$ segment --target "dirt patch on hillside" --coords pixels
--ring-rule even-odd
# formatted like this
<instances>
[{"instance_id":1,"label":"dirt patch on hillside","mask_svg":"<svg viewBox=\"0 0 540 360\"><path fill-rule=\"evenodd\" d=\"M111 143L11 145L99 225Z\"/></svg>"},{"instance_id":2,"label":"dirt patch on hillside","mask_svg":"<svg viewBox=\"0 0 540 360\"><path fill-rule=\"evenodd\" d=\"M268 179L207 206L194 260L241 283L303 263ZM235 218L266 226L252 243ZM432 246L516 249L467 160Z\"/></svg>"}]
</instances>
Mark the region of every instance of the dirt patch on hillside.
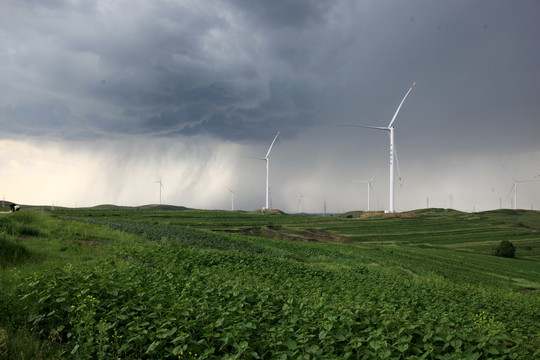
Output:
<instances>
[{"instance_id":1,"label":"dirt patch on hillside","mask_svg":"<svg viewBox=\"0 0 540 360\"><path fill-rule=\"evenodd\" d=\"M256 227L231 230L232 229L220 230L217 231L239 233L245 235L255 236L290 241L301 241L308 242L312 241L325 242L343 243L351 241L348 237L338 235L319 229L314 229L296 230L280 226L271 226L267 227Z\"/></svg>"},{"instance_id":2,"label":"dirt patch on hillside","mask_svg":"<svg viewBox=\"0 0 540 360\"><path fill-rule=\"evenodd\" d=\"M98 245L105 244L106 242L102 240L90 239L81 239L77 241L80 243L78 244L83 244Z\"/></svg>"},{"instance_id":3,"label":"dirt patch on hillside","mask_svg":"<svg viewBox=\"0 0 540 360\"><path fill-rule=\"evenodd\" d=\"M365 212L359 216L362 218L374 217L395 218L415 218L419 217L419 214L411 213L391 213L371 212Z\"/></svg>"},{"instance_id":4,"label":"dirt patch on hillside","mask_svg":"<svg viewBox=\"0 0 540 360\"><path fill-rule=\"evenodd\" d=\"M258 209L250 212L251 214L270 215L284 215L286 214L282 211L278 209Z\"/></svg>"}]
</instances>

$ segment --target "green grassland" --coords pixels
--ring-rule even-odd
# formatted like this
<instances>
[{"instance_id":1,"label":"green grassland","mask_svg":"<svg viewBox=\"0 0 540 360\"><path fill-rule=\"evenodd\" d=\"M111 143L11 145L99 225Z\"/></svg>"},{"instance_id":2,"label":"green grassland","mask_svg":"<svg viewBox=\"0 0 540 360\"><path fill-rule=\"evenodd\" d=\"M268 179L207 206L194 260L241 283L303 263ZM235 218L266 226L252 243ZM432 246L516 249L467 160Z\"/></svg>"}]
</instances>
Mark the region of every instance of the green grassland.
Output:
<instances>
[{"instance_id":1,"label":"green grassland","mask_svg":"<svg viewBox=\"0 0 540 360\"><path fill-rule=\"evenodd\" d=\"M540 357L540 212L503 210L473 214L441 209L429 209L394 215L357 212L325 217L287 215L280 212L254 213L147 207L135 208L104 206L88 209L35 208L0 216L0 359L326 359L531 359ZM492 256L492 249L505 239L516 245L516 260Z\"/></svg>"}]
</instances>

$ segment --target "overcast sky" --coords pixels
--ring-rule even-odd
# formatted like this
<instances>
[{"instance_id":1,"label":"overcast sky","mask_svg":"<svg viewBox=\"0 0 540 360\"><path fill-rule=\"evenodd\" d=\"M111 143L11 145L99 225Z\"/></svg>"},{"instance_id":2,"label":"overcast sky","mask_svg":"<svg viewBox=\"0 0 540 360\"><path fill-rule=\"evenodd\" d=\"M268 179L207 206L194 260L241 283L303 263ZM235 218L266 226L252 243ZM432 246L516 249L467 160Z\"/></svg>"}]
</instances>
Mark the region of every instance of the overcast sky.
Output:
<instances>
[{"instance_id":1,"label":"overcast sky","mask_svg":"<svg viewBox=\"0 0 540 360\"><path fill-rule=\"evenodd\" d=\"M250 210L265 206L265 162L244 156L264 157L277 131L281 132L270 155L271 207L295 213L302 193L302 211L322 212L325 199L329 213L367 208L367 184L351 181L372 179L371 209L388 210L389 186L389 139L386 131L334 126L340 124L387 126L407 90L417 80L395 123L395 141L399 164L396 174L395 209L401 211L427 207L453 207L467 212L511 206L513 180L540 180L540 2L536 0L437 1L241 0L161 0L145 1L9 0L0 2L0 194L7 200L24 204L52 204L72 207L102 204L137 205L159 203L159 178L163 181L162 203L208 209L230 209L233 189L235 208ZM518 183L518 207L540 209L540 181Z\"/></svg>"}]
</instances>

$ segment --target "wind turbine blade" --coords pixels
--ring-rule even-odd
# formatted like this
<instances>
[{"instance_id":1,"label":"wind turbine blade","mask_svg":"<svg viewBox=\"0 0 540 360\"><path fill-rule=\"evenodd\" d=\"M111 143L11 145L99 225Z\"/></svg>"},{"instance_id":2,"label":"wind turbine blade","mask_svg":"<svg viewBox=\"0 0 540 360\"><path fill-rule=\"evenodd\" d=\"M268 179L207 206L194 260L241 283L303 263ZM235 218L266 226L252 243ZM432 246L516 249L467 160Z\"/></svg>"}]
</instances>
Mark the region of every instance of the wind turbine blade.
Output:
<instances>
[{"instance_id":1,"label":"wind turbine blade","mask_svg":"<svg viewBox=\"0 0 540 360\"><path fill-rule=\"evenodd\" d=\"M513 191L516 184L514 182L506 196L505 201L508 200L509 197L512 192Z\"/></svg>"},{"instance_id":2,"label":"wind turbine blade","mask_svg":"<svg viewBox=\"0 0 540 360\"><path fill-rule=\"evenodd\" d=\"M531 180L523 180L517 181L517 180L515 181L521 183L528 182L536 182L540 181L540 180L533 179Z\"/></svg>"},{"instance_id":3,"label":"wind turbine blade","mask_svg":"<svg viewBox=\"0 0 540 360\"><path fill-rule=\"evenodd\" d=\"M275 142L277 138L280 133L280 131L278 131L274 139L271 144L265 157L265 158L269 158L268 157Z\"/></svg>"},{"instance_id":4,"label":"wind turbine blade","mask_svg":"<svg viewBox=\"0 0 540 360\"><path fill-rule=\"evenodd\" d=\"M401 178L400 169L397 153L397 148L394 143L394 154L396 161L396 163L398 171L398 175L400 183L401 183Z\"/></svg>"},{"instance_id":5,"label":"wind turbine blade","mask_svg":"<svg viewBox=\"0 0 540 360\"><path fill-rule=\"evenodd\" d=\"M341 124L335 126L346 127L355 127L366 128L382 130L387 130L388 132L389 128L387 127L380 127L372 126L360 125L356 125Z\"/></svg>"},{"instance_id":6,"label":"wind turbine blade","mask_svg":"<svg viewBox=\"0 0 540 360\"><path fill-rule=\"evenodd\" d=\"M377 204L379 203L379 200L376 195L376 192L375 192L373 187L372 186L370 182L369 185L372 191L372 195L375 199Z\"/></svg>"},{"instance_id":7,"label":"wind turbine blade","mask_svg":"<svg viewBox=\"0 0 540 360\"><path fill-rule=\"evenodd\" d=\"M514 177L502 162L501 163L502 167L505 169L514 181L517 181Z\"/></svg>"},{"instance_id":8,"label":"wind turbine blade","mask_svg":"<svg viewBox=\"0 0 540 360\"><path fill-rule=\"evenodd\" d=\"M388 124L388 128L392 127L395 120L405 100L415 85L416 83L416 81L415 81L404 97L397 109L389 125Z\"/></svg>"},{"instance_id":9,"label":"wind turbine blade","mask_svg":"<svg viewBox=\"0 0 540 360\"><path fill-rule=\"evenodd\" d=\"M253 159L266 160L266 158L258 157L243 155L242 156L242 157L253 158Z\"/></svg>"},{"instance_id":10,"label":"wind turbine blade","mask_svg":"<svg viewBox=\"0 0 540 360\"><path fill-rule=\"evenodd\" d=\"M369 183L370 182L375 178L378 173L380 169L380 166L379 166L376 171L374 175L369 179Z\"/></svg>"}]
</instances>

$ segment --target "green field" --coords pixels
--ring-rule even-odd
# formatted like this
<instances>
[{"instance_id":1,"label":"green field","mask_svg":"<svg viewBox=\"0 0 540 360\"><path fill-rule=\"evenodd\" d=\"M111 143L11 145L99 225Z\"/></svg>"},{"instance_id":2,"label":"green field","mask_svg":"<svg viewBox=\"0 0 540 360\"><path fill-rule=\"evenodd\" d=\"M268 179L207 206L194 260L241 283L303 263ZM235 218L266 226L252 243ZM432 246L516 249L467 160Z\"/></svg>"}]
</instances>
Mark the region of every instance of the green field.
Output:
<instances>
[{"instance_id":1,"label":"green field","mask_svg":"<svg viewBox=\"0 0 540 360\"><path fill-rule=\"evenodd\" d=\"M540 212L504 210L471 214L431 208L402 214L349 213L330 217L293 216L274 211L267 214L179 209L101 207L88 209L23 208L22 212L0 215L0 358L13 359L415 359L530 359L540 357ZM502 240L509 240L517 247L515 260L491 255Z\"/></svg>"}]
</instances>

